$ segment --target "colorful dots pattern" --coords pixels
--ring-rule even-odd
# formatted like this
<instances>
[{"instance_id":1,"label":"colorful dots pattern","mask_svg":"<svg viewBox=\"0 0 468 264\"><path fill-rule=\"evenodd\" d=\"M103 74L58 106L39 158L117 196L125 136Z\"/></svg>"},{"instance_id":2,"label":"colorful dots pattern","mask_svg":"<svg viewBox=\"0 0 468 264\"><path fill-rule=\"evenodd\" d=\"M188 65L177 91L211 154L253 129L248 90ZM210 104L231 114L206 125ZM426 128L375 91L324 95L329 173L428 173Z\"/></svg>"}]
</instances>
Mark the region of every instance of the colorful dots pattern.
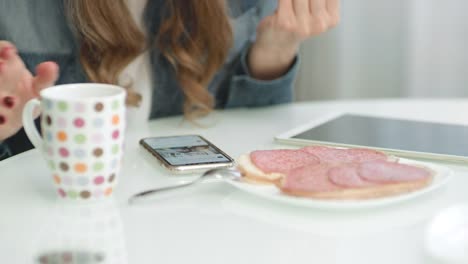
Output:
<instances>
[{"instance_id":1,"label":"colorful dots pattern","mask_svg":"<svg viewBox=\"0 0 468 264\"><path fill-rule=\"evenodd\" d=\"M53 141L53 137L52 132L48 131L46 133L46 139L48 142L52 142Z\"/></svg>"},{"instance_id":2,"label":"colorful dots pattern","mask_svg":"<svg viewBox=\"0 0 468 264\"><path fill-rule=\"evenodd\" d=\"M120 121L119 115L114 115L112 118L112 123L113 125L117 125L121 122Z\"/></svg>"},{"instance_id":3,"label":"colorful dots pattern","mask_svg":"<svg viewBox=\"0 0 468 264\"><path fill-rule=\"evenodd\" d=\"M118 110L119 106L119 101L116 100L112 102L112 109L114 110Z\"/></svg>"},{"instance_id":4,"label":"colorful dots pattern","mask_svg":"<svg viewBox=\"0 0 468 264\"><path fill-rule=\"evenodd\" d=\"M85 122L84 119L80 118L76 118L73 122L74 126L77 128L83 128L85 126Z\"/></svg>"},{"instance_id":5,"label":"colorful dots pattern","mask_svg":"<svg viewBox=\"0 0 468 264\"><path fill-rule=\"evenodd\" d=\"M57 188L58 195L63 198L74 199L93 199L112 195L116 177L116 172L121 156L123 132L121 127L125 120L121 118L124 112L119 109L125 105L117 99L111 102L95 102L91 105L79 102L73 103L44 100L45 108L42 121L45 144L44 150L48 157L48 165L53 172L52 179ZM108 110L112 110L112 114L108 115ZM113 145L107 145L112 139ZM94 112L94 116L88 116Z\"/></svg>"},{"instance_id":6,"label":"colorful dots pattern","mask_svg":"<svg viewBox=\"0 0 468 264\"><path fill-rule=\"evenodd\" d=\"M120 134L119 130L115 130L114 132L113 130L112 137L114 140L118 139Z\"/></svg>"},{"instance_id":7,"label":"colorful dots pattern","mask_svg":"<svg viewBox=\"0 0 468 264\"><path fill-rule=\"evenodd\" d=\"M86 111L86 107L85 104L81 103L76 103L75 106L75 111L79 113L82 113Z\"/></svg>"},{"instance_id":8,"label":"colorful dots pattern","mask_svg":"<svg viewBox=\"0 0 468 264\"><path fill-rule=\"evenodd\" d=\"M48 114L46 117L46 124L49 126L53 125L52 124L52 119Z\"/></svg>"},{"instance_id":9,"label":"colorful dots pattern","mask_svg":"<svg viewBox=\"0 0 468 264\"><path fill-rule=\"evenodd\" d=\"M62 161L59 165L59 166L62 171L67 172L69 169L69 165L67 163L63 162Z\"/></svg>"},{"instance_id":10,"label":"colorful dots pattern","mask_svg":"<svg viewBox=\"0 0 468 264\"><path fill-rule=\"evenodd\" d=\"M54 162L55 161L49 160L48 163L49 168L52 170L56 170L56 166Z\"/></svg>"},{"instance_id":11,"label":"colorful dots pattern","mask_svg":"<svg viewBox=\"0 0 468 264\"><path fill-rule=\"evenodd\" d=\"M117 154L119 150L119 146L120 145L116 144L112 146L112 151L111 149L112 153L113 154Z\"/></svg>"},{"instance_id":12,"label":"colorful dots pattern","mask_svg":"<svg viewBox=\"0 0 468 264\"><path fill-rule=\"evenodd\" d=\"M86 177L80 177L77 179L77 183L80 185L85 187L86 186L89 184L89 179Z\"/></svg>"},{"instance_id":13,"label":"colorful dots pattern","mask_svg":"<svg viewBox=\"0 0 468 264\"><path fill-rule=\"evenodd\" d=\"M117 159L113 159L111 162L111 167L112 169L116 169L118 165L118 160Z\"/></svg>"},{"instance_id":14,"label":"colorful dots pattern","mask_svg":"<svg viewBox=\"0 0 468 264\"><path fill-rule=\"evenodd\" d=\"M101 102L97 103L96 103L94 108L96 112L102 112L104 108L104 107L103 103L99 103Z\"/></svg>"},{"instance_id":15,"label":"colorful dots pattern","mask_svg":"<svg viewBox=\"0 0 468 264\"><path fill-rule=\"evenodd\" d=\"M87 171L87 167L86 164L82 163L77 163L76 165L75 163L74 169L76 172L82 174L86 172Z\"/></svg>"},{"instance_id":16,"label":"colorful dots pattern","mask_svg":"<svg viewBox=\"0 0 468 264\"><path fill-rule=\"evenodd\" d=\"M62 189L58 189L58 192L61 197L66 197L66 192Z\"/></svg>"},{"instance_id":17,"label":"colorful dots pattern","mask_svg":"<svg viewBox=\"0 0 468 264\"><path fill-rule=\"evenodd\" d=\"M45 102L46 109L48 109L48 110L52 109L53 105L52 101L48 100L43 101Z\"/></svg>"},{"instance_id":18,"label":"colorful dots pattern","mask_svg":"<svg viewBox=\"0 0 468 264\"><path fill-rule=\"evenodd\" d=\"M95 172L99 172L99 171L103 170L104 166L105 165L101 162L98 162L93 165L93 169Z\"/></svg>"},{"instance_id":19,"label":"colorful dots pattern","mask_svg":"<svg viewBox=\"0 0 468 264\"><path fill-rule=\"evenodd\" d=\"M101 157L103 154L103 149L99 148L95 148L93 151L93 155L96 157Z\"/></svg>"},{"instance_id":20,"label":"colorful dots pattern","mask_svg":"<svg viewBox=\"0 0 468 264\"><path fill-rule=\"evenodd\" d=\"M96 189L93 193L93 194L95 198L99 198L103 196L103 191L100 189Z\"/></svg>"},{"instance_id":21,"label":"colorful dots pattern","mask_svg":"<svg viewBox=\"0 0 468 264\"><path fill-rule=\"evenodd\" d=\"M115 174L111 174L108 180L109 183L112 183L115 179Z\"/></svg>"},{"instance_id":22,"label":"colorful dots pattern","mask_svg":"<svg viewBox=\"0 0 468 264\"><path fill-rule=\"evenodd\" d=\"M96 144L101 144L104 140L104 136L100 133L95 133L97 134L93 134L92 137L92 142Z\"/></svg>"},{"instance_id":23,"label":"colorful dots pattern","mask_svg":"<svg viewBox=\"0 0 468 264\"><path fill-rule=\"evenodd\" d=\"M113 190L110 186L109 188L106 189L104 193L104 195L109 196L112 194Z\"/></svg>"},{"instance_id":24,"label":"colorful dots pattern","mask_svg":"<svg viewBox=\"0 0 468 264\"><path fill-rule=\"evenodd\" d=\"M84 191L80 192L80 194L81 198L86 199L88 199L91 195L92 194L88 191Z\"/></svg>"},{"instance_id":25,"label":"colorful dots pattern","mask_svg":"<svg viewBox=\"0 0 468 264\"><path fill-rule=\"evenodd\" d=\"M103 119L99 118L96 118L92 121L94 128L99 128L103 127L104 123Z\"/></svg>"},{"instance_id":26,"label":"colorful dots pattern","mask_svg":"<svg viewBox=\"0 0 468 264\"><path fill-rule=\"evenodd\" d=\"M58 175L54 175L53 177L54 181L56 184L60 184L61 183L61 179Z\"/></svg>"},{"instance_id":27,"label":"colorful dots pattern","mask_svg":"<svg viewBox=\"0 0 468 264\"><path fill-rule=\"evenodd\" d=\"M78 197L78 193L77 192L73 190L69 190L68 193L68 197L72 199L76 199Z\"/></svg>"},{"instance_id":28,"label":"colorful dots pattern","mask_svg":"<svg viewBox=\"0 0 468 264\"><path fill-rule=\"evenodd\" d=\"M57 134L57 138L60 142L64 142L67 141L68 137L69 136L65 133L67 132L61 131L60 130Z\"/></svg>"},{"instance_id":29,"label":"colorful dots pattern","mask_svg":"<svg viewBox=\"0 0 468 264\"><path fill-rule=\"evenodd\" d=\"M67 149L62 147L62 148L59 149L59 153L62 158L66 158L69 157L70 154L68 150Z\"/></svg>"},{"instance_id":30,"label":"colorful dots pattern","mask_svg":"<svg viewBox=\"0 0 468 264\"><path fill-rule=\"evenodd\" d=\"M66 112L68 109L68 104L65 102L59 102L57 106L58 106L59 111L64 112Z\"/></svg>"},{"instance_id":31,"label":"colorful dots pattern","mask_svg":"<svg viewBox=\"0 0 468 264\"><path fill-rule=\"evenodd\" d=\"M50 147L48 147L46 153L47 151L48 156L51 157L54 155L54 152L52 148Z\"/></svg>"},{"instance_id":32,"label":"colorful dots pattern","mask_svg":"<svg viewBox=\"0 0 468 264\"><path fill-rule=\"evenodd\" d=\"M86 137L84 134L77 134L79 135L75 135L74 140L77 144L82 144L86 143L87 138Z\"/></svg>"},{"instance_id":33,"label":"colorful dots pattern","mask_svg":"<svg viewBox=\"0 0 468 264\"><path fill-rule=\"evenodd\" d=\"M104 254L100 253L77 252L67 251L57 251L59 252L44 255L40 256L37 260L39 264L48 264L61 263L65 264L74 263L102 263L105 259ZM119 256L115 259L121 259L117 252L116 256Z\"/></svg>"},{"instance_id":34,"label":"colorful dots pattern","mask_svg":"<svg viewBox=\"0 0 468 264\"><path fill-rule=\"evenodd\" d=\"M78 148L79 149L75 149L74 152L74 156L79 159L83 159L86 158L86 151L84 149Z\"/></svg>"},{"instance_id":35,"label":"colorful dots pattern","mask_svg":"<svg viewBox=\"0 0 468 264\"><path fill-rule=\"evenodd\" d=\"M67 176L66 176L64 177L63 178L63 184L67 186L71 186L73 183L73 181L71 177Z\"/></svg>"},{"instance_id":36,"label":"colorful dots pattern","mask_svg":"<svg viewBox=\"0 0 468 264\"><path fill-rule=\"evenodd\" d=\"M65 118L63 117L59 117L57 120L57 126L62 129L66 128L67 124L67 122Z\"/></svg>"},{"instance_id":37,"label":"colorful dots pattern","mask_svg":"<svg viewBox=\"0 0 468 264\"><path fill-rule=\"evenodd\" d=\"M99 177L95 177L94 182L93 180L94 184L98 185L102 185L100 184L104 183L105 180L103 176L97 176Z\"/></svg>"}]
</instances>

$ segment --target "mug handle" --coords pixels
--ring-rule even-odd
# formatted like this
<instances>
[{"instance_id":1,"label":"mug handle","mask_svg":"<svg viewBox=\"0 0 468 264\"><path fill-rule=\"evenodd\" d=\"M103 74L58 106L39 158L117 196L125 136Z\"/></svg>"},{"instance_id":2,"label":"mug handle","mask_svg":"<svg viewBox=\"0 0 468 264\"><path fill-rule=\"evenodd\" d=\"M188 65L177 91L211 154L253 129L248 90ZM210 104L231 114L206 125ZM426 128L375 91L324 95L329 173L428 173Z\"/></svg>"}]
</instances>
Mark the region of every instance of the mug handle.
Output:
<instances>
[{"instance_id":1,"label":"mug handle","mask_svg":"<svg viewBox=\"0 0 468 264\"><path fill-rule=\"evenodd\" d=\"M22 117L23 126L26 133L31 142L35 147L37 149L42 150L43 142L43 140L40 135L35 125L33 115L36 108L40 107L40 101L37 99L31 99L31 100L27 102L23 110Z\"/></svg>"}]
</instances>

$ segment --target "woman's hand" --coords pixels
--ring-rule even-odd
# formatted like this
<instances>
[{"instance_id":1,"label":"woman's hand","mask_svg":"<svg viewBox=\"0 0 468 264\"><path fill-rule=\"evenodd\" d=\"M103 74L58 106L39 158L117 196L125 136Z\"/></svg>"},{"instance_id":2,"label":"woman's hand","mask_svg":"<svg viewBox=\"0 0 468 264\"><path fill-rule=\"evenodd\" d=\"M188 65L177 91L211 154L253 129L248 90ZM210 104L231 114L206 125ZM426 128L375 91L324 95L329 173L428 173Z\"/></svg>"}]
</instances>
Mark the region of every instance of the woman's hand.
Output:
<instances>
[{"instance_id":1,"label":"woman's hand","mask_svg":"<svg viewBox=\"0 0 468 264\"><path fill-rule=\"evenodd\" d=\"M289 68L298 51L300 44L307 39L325 32L338 24L340 16L340 5L339 0L278 0L278 6L275 13L263 19L260 23L257 29L257 38L250 51L248 60L250 72L254 77L265 80L274 79L284 74Z\"/></svg>"},{"instance_id":2,"label":"woman's hand","mask_svg":"<svg viewBox=\"0 0 468 264\"><path fill-rule=\"evenodd\" d=\"M36 77L30 73L17 53L16 47L11 43L4 41L0 41L0 140L3 140L15 134L22 126L22 113L25 103L29 100L38 96L41 90L54 84L58 77L58 66L53 62L47 62L39 64L36 69Z\"/></svg>"}]
</instances>

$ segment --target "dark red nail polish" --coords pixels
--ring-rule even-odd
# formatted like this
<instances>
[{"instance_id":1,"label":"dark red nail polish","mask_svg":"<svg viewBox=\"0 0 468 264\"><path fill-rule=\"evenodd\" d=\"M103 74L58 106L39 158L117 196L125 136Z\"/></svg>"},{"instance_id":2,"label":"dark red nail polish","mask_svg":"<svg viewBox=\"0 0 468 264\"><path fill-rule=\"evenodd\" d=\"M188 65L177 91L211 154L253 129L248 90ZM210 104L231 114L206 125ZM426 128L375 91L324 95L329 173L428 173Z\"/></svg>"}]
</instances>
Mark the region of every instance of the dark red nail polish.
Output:
<instances>
[{"instance_id":1,"label":"dark red nail polish","mask_svg":"<svg viewBox=\"0 0 468 264\"><path fill-rule=\"evenodd\" d=\"M3 48L0 52L0 57L7 59L8 59L7 56L8 52L14 48L11 47L7 47Z\"/></svg>"},{"instance_id":2,"label":"dark red nail polish","mask_svg":"<svg viewBox=\"0 0 468 264\"><path fill-rule=\"evenodd\" d=\"M8 108L13 108L14 106L14 98L10 96L6 96L3 100L3 104Z\"/></svg>"},{"instance_id":3,"label":"dark red nail polish","mask_svg":"<svg viewBox=\"0 0 468 264\"><path fill-rule=\"evenodd\" d=\"M0 115L0 125L2 125L6 123L6 118L4 116Z\"/></svg>"}]
</instances>

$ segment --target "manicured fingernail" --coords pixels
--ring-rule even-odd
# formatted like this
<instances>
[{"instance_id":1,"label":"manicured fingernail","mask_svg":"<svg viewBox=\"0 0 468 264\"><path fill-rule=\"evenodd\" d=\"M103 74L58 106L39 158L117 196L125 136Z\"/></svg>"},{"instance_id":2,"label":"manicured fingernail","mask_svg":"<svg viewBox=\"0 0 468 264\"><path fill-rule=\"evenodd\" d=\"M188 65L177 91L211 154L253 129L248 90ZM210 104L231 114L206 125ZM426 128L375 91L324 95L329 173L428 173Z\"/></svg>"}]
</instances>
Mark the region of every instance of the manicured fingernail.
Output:
<instances>
[{"instance_id":1,"label":"manicured fingernail","mask_svg":"<svg viewBox=\"0 0 468 264\"><path fill-rule=\"evenodd\" d=\"M0 125L2 125L6 123L6 118L4 116L0 115Z\"/></svg>"},{"instance_id":2,"label":"manicured fingernail","mask_svg":"<svg viewBox=\"0 0 468 264\"><path fill-rule=\"evenodd\" d=\"M4 96L3 103L7 108L13 108L14 106L14 98L10 96L6 96L5 98Z\"/></svg>"}]
</instances>

